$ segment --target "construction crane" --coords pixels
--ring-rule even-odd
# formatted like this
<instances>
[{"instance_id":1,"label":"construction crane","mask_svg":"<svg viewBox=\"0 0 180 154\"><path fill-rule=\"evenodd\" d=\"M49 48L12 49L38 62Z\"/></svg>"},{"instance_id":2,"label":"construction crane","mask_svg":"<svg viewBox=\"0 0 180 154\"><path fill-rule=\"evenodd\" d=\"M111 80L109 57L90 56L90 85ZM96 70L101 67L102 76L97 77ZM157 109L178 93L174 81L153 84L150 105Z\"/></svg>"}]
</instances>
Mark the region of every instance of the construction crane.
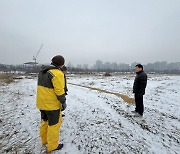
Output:
<instances>
[{"instance_id":1,"label":"construction crane","mask_svg":"<svg viewBox=\"0 0 180 154\"><path fill-rule=\"evenodd\" d=\"M37 56L33 56L34 64L36 65L37 64L36 60L37 62L37 57L41 50L43 46L43 44L42 44L39 49L36 55Z\"/></svg>"}]
</instances>

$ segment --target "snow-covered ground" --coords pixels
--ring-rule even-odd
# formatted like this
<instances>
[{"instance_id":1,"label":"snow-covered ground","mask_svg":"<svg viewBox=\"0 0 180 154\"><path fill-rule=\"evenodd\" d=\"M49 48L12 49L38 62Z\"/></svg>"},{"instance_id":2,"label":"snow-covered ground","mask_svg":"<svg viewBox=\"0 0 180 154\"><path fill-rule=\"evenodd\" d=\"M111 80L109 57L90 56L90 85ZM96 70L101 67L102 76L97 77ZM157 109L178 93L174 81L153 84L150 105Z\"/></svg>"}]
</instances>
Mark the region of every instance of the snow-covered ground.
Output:
<instances>
[{"instance_id":1,"label":"snow-covered ground","mask_svg":"<svg viewBox=\"0 0 180 154\"><path fill-rule=\"evenodd\" d=\"M63 149L52 153L73 154L89 154L93 153L102 154L122 154L141 153L174 154L178 154L180 150L180 94L180 76L160 75L148 75L148 83L144 100L145 110L144 115L142 118L134 116L131 112L134 108L134 105L126 103L119 97L114 95L105 93L90 89L68 84L68 90L67 101L68 107L64 112L63 123L61 129L60 142L65 144L64 145ZM25 78L16 81L8 85L6 84L0 84L0 149L0 153L33 153L35 154L46 153L46 147L41 145L39 134L40 114L35 105L36 84L37 82L36 78ZM134 75L117 75L109 77L97 76L74 75L67 78L68 83L73 83L102 89L127 95L133 98L132 89Z\"/></svg>"}]
</instances>

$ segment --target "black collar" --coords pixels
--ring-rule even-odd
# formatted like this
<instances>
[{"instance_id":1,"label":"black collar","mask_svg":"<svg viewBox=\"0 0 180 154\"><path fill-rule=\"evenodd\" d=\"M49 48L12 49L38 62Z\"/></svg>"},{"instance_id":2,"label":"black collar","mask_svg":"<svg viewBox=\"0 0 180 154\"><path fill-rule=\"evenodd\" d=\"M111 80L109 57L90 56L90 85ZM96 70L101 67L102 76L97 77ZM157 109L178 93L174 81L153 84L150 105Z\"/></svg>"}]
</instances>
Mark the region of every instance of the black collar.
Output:
<instances>
[{"instance_id":1,"label":"black collar","mask_svg":"<svg viewBox=\"0 0 180 154\"><path fill-rule=\"evenodd\" d=\"M139 74L143 72L143 70L140 71L135 73L138 74Z\"/></svg>"}]
</instances>

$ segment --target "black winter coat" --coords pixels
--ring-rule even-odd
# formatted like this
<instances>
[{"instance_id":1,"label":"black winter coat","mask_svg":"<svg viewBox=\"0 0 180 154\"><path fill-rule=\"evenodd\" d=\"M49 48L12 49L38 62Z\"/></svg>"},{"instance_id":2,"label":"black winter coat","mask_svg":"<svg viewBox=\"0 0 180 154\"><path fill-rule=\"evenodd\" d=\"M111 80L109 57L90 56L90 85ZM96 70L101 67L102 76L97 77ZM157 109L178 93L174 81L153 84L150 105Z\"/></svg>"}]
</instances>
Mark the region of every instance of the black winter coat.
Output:
<instances>
[{"instance_id":1,"label":"black winter coat","mask_svg":"<svg viewBox=\"0 0 180 154\"><path fill-rule=\"evenodd\" d=\"M147 75L143 70L141 71L136 73L136 75L133 86L133 93L141 95L144 95L145 94L145 90L147 83Z\"/></svg>"}]
</instances>

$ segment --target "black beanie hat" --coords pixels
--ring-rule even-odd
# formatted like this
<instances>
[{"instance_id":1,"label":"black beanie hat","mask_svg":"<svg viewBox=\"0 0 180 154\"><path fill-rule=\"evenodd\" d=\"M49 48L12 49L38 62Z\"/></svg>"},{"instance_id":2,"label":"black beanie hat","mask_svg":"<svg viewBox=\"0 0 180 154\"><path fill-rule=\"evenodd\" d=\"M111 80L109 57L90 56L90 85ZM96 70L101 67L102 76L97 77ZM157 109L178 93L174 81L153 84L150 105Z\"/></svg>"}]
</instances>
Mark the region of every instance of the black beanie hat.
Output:
<instances>
[{"instance_id":1,"label":"black beanie hat","mask_svg":"<svg viewBox=\"0 0 180 154\"><path fill-rule=\"evenodd\" d=\"M52 63L50 63L56 66L60 66L64 65L65 60L63 56L59 55L55 56L52 58Z\"/></svg>"}]
</instances>

